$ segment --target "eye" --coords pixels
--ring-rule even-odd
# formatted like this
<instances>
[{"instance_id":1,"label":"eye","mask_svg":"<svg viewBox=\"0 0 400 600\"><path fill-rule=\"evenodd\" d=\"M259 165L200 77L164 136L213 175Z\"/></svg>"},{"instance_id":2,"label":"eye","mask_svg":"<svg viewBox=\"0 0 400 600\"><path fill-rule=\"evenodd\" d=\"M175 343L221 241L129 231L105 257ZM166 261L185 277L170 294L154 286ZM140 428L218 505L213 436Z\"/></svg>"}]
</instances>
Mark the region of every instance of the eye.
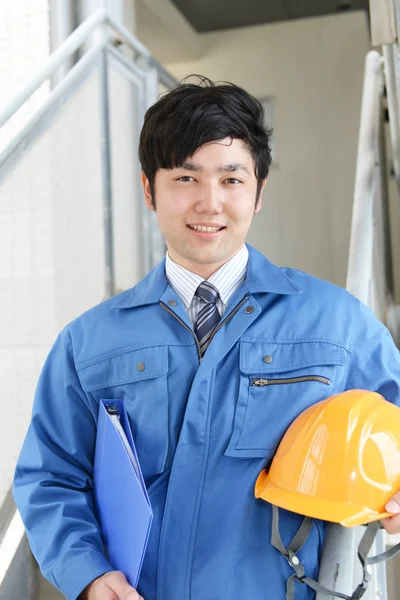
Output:
<instances>
[{"instance_id":1,"label":"eye","mask_svg":"<svg viewBox=\"0 0 400 600\"><path fill-rule=\"evenodd\" d=\"M180 181L185 182L194 181L194 178L190 176L181 176L176 179L176 181Z\"/></svg>"},{"instance_id":2,"label":"eye","mask_svg":"<svg viewBox=\"0 0 400 600\"><path fill-rule=\"evenodd\" d=\"M243 182L235 178L229 178L224 181L225 182L231 184L239 184Z\"/></svg>"}]
</instances>

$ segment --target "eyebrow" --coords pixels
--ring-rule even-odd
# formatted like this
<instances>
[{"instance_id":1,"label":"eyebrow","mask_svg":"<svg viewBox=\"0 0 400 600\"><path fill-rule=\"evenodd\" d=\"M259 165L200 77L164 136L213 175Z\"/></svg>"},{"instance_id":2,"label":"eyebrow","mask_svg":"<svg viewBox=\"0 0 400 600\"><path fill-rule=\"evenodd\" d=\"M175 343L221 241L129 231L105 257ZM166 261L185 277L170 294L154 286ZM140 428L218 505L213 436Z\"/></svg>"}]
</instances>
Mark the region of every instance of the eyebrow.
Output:
<instances>
[{"instance_id":1,"label":"eyebrow","mask_svg":"<svg viewBox=\"0 0 400 600\"><path fill-rule=\"evenodd\" d=\"M250 173L248 169L244 164L240 163L231 163L233 164L228 164L218 168L217 169L218 172L234 172L240 170ZM200 172L205 171L203 167L190 162L184 162L180 168L189 171L196 172Z\"/></svg>"}]
</instances>

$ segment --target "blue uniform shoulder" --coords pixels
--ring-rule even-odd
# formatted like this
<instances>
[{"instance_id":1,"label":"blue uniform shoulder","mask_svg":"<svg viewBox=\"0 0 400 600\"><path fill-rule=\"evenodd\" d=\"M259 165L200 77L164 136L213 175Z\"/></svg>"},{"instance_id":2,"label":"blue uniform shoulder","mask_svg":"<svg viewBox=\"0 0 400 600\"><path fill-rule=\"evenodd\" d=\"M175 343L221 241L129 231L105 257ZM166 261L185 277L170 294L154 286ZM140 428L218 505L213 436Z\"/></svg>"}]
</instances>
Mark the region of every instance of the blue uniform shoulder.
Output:
<instances>
[{"instance_id":1,"label":"blue uniform shoulder","mask_svg":"<svg viewBox=\"0 0 400 600\"><path fill-rule=\"evenodd\" d=\"M86 327L92 323L97 323L102 320L110 317L113 313L115 304L124 299L131 294L135 287L131 288L104 300L86 310L66 325L65 329L69 329L73 330L83 325Z\"/></svg>"},{"instance_id":2,"label":"blue uniform shoulder","mask_svg":"<svg viewBox=\"0 0 400 600\"><path fill-rule=\"evenodd\" d=\"M359 305L359 300L344 288L326 280L319 278L301 270L288 267L278 267L295 285L301 288L305 298L316 297L322 302L326 301L335 303L339 301L343 307L347 304L349 309L357 310Z\"/></svg>"}]
</instances>

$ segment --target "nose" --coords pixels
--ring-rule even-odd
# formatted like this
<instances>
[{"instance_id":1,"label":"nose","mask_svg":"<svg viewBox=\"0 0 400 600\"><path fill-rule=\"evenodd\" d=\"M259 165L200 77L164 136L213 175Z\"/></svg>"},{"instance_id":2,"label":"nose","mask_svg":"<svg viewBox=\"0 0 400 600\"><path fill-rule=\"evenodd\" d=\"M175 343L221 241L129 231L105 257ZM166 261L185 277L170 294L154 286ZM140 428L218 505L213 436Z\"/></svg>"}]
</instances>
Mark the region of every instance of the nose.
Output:
<instances>
[{"instance_id":1,"label":"nose","mask_svg":"<svg viewBox=\"0 0 400 600\"><path fill-rule=\"evenodd\" d=\"M202 185L199 190L199 194L196 200L195 210L199 213L216 214L221 214L223 211L223 205L221 191L217 185L211 183Z\"/></svg>"}]
</instances>

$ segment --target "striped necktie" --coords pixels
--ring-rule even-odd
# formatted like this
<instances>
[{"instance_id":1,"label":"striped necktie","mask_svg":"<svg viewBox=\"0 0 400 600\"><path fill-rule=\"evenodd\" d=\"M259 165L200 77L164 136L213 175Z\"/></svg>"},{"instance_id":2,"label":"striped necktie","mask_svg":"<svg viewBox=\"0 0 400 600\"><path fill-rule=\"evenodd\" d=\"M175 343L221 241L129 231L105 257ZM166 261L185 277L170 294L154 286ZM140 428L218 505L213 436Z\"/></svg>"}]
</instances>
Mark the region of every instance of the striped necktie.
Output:
<instances>
[{"instance_id":1,"label":"striped necktie","mask_svg":"<svg viewBox=\"0 0 400 600\"><path fill-rule=\"evenodd\" d=\"M218 291L212 284L207 281L203 281L196 290L195 295L201 298L205 303L198 313L194 329L196 335L199 341L202 354L204 354L210 342L210 337L220 319L220 315L216 305L219 295Z\"/></svg>"}]
</instances>

